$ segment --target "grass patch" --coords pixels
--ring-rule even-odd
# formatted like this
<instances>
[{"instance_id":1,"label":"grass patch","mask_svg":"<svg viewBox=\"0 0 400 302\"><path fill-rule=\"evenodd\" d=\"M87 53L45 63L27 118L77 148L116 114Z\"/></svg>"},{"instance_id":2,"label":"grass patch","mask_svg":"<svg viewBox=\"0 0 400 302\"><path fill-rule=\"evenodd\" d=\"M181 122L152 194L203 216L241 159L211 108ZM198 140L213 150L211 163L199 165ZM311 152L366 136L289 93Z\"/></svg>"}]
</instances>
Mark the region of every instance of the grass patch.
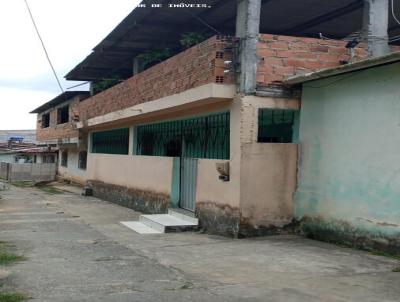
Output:
<instances>
[{"instance_id":1,"label":"grass patch","mask_svg":"<svg viewBox=\"0 0 400 302\"><path fill-rule=\"evenodd\" d=\"M396 255L392 254L382 251L372 250L374 251L370 251L370 252L372 255L386 257L394 259L400 260L400 255Z\"/></svg>"},{"instance_id":2,"label":"grass patch","mask_svg":"<svg viewBox=\"0 0 400 302\"><path fill-rule=\"evenodd\" d=\"M0 249L14 247L15 245L9 242L4 241L0 241Z\"/></svg>"},{"instance_id":3,"label":"grass patch","mask_svg":"<svg viewBox=\"0 0 400 302\"><path fill-rule=\"evenodd\" d=\"M22 188L34 187L34 183L30 181L15 181L17 182L14 182L11 184L17 187Z\"/></svg>"},{"instance_id":4,"label":"grass patch","mask_svg":"<svg viewBox=\"0 0 400 302\"><path fill-rule=\"evenodd\" d=\"M20 293L6 293L0 292L0 302L16 302L25 301L29 299L30 298L25 295Z\"/></svg>"},{"instance_id":5,"label":"grass patch","mask_svg":"<svg viewBox=\"0 0 400 302\"><path fill-rule=\"evenodd\" d=\"M0 252L0 265L9 265L13 263L25 260L25 257L11 253L4 252ZM0 301L1 302L1 299Z\"/></svg>"},{"instance_id":6,"label":"grass patch","mask_svg":"<svg viewBox=\"0 0 400 302\"><path fill-rule=\"evenodd\" d=\"M52 195L58 194L62 194L65 192L61 190L51 186L43 185L41 186L37 186L37 188L44 192Z\"/></svg>"}]
</instances>

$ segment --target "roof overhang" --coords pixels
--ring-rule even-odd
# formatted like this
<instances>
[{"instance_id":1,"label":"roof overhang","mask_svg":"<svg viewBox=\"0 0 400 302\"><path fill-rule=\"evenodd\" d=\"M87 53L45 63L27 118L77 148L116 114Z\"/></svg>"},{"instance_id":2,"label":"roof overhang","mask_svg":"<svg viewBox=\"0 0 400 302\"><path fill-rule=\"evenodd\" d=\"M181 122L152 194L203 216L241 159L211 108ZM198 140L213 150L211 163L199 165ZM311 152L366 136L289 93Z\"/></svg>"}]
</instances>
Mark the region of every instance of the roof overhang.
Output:
<instances>
[{"instance_id":1,"label":"roof overhang","mask_svg":"<svg viewBox=\"0 0 400 302\"><path fill-rule=\"evenodd\" d=\"M146 4L147 8L139 7L135 8L109 35L94 48L91 54L66 75L66 80L91 81L116 77L126 79L132 75L132 63L134 57L153 49L168 48L178 51L182 48L180 44L181 34L187 32L198 32L210 35L220 34L227 35L234 35L236 23L236 0L188 0L183 3L198 3L207 4L210 8L169 8L167 4L181 4L182 0L144 0L141 4ZM262 0L260 32L265 33L298 36L319 37L319 32L330 38L343 38L362 29L363 0L338 0L332 1L310 0ZM391 20L389 32L392 36L400 33L398 24ZM152 3L163 4L163 8L150 7ZM400 5L395 12L400 15Z\"/></svg>"},{"instance_id":2,"label":"roof overhang","mask_svg":"<svg viewBox=\"0 0 400 302\"><path fill-rule=\"evenodd\" d=\"M30 112L31 113L41 113L46 111L56 106L68 101L77 96L82 96L82 98L86 98L90 97L90 92L88 91L68 91L59 95L53 99Z\"/></svg>"},{"instance_id":3,"label":"roof overhang","mask_svg":"<svg viewBox=\"0 0 400 302\"><path fill-rule=\"evenodd\" d=\"M297 76L290 77L284 81L284 84L289 85L295 85L326 78L357 71L371 68L379 66L384 65L400 62L400 52L395 52L390 54L383 56L364 60L334 68L324 69L320 71Z\"/></svg>"}]
</instances>

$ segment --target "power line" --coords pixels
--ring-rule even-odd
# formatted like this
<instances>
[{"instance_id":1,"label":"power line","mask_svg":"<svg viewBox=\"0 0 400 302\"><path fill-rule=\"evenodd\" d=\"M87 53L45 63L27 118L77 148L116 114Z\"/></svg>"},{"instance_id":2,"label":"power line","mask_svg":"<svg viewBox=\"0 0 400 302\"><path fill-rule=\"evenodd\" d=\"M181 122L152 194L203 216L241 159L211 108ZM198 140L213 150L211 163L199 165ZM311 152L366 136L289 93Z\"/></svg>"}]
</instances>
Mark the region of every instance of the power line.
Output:
<instances>
[{"instance_id":1,"label":"power line","mask_svg":"<svg viewBox=\"0 0 400 302\"><path fill-rule=\"evenodd\" d=\"M396 16L394 6L394 0L391 0L391 9L392 15L395 21L399 24L400 24L400 22L398 18Z\"/></svg>"},{"instance_id":2,"label":"power line","mask_svg":"<svg viewBox=\"0 0 400 302\"><path fill-rule=\"evenodd\" d=\"M28 11L32 22L38 37L41 43L42 47L44 51L49 64L52 70L57 82L60 89L63 94L64 92L64 90L58 77L54 67L51 61L48 53L43 40L40 34L37 26L27 0L24 0Z\"/></svg>"}]
</instances>

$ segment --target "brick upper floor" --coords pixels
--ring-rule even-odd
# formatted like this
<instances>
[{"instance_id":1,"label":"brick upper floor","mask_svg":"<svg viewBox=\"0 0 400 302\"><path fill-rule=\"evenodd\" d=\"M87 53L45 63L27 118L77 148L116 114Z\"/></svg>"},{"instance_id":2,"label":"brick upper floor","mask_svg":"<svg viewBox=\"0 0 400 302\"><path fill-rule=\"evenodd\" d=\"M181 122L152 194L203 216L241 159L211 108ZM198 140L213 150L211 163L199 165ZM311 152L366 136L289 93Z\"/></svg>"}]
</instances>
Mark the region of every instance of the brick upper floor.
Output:
<instances>
[{"instance_id":1,"label":"brick upper floor","mask_svg":"<svg viewBox=\"0 0 400 302\"><path fill-rule=\"evenodd\" d=\"M232 60L232 38L220 36L215 36L184 51L140 73L133 76L125 81L102 92L94 96L80 104L79 117L81 121L146 102L183 92L189 89L211 83L226 84L233 84L235 80L233 76L224 72L226 68L224 62L228 60Z\"/></svg>"},{"instance_id":2,"label":"brick upper floor","mask_svg":"<svg viewBox=\"0 0 400 302\"><path fill-rule=\"evenodd\" d=\"M138 74L115 86L100 93L81 103L79 107L79 120L83 122L91 118L175 94L210 83L227 84L236 84L234 72L225 73L230 67L224 62L234 60L233 52L236 44L234 39L221 36L215 36L164 61ZM257 86L267 86L272 83L281 82L287 76L314 71L339 65L350 60L350 50L345 47L346 42L342 41L260 34L257 50L259 60L257 74ZM366 50L362 46L356 48L354 60L358 60L367 56Z\"/></svg>"},{"instance_id":3,"label":"brick upper floor","mask_svg":"<svg viewBox=\"0 0 400 302\"><path fill-rule=\"evenodd\" d=\"M327 68L336 67L352 60L355 61L367 58L367 51L364 45L360 44L354 50L354 57L351 59L351 50L346 47L347 42L339 40L328 40L309 38L264 34L260 34L257 50L259 61L257 73L257 86L267 86L272 83L278 83L283 81L286 77L316 71Z\"/></svg>"},{"instance_id":4,"label":"brick upper floor","mask_svg":"<svg viewBox=\"0 0 400 302\"><path fill-rule=\"evenodd\" d=\"M85 122L89 119L136 105L180 93L190 89L212 83L223 84L236 84L236 78L233 66L237 66L234 54L237 46L235 39L221 36L215 36L186 50L129 78L123 82L85 100L84 102L77 101L70 103L70 122L59 125L55 122L56 112L50 113L50 122L52 126L45 129L38 124L38 140L75 137L79 135L73 121ZM350 50L346 48L346 41L326 40L265 34L260 34L257 46L257 55L259 59L257 71L257 81L258 87L279 83L286 77L336 66L350 60ZM353 61L367 57L366 51L362 46L355 49ZM225 63L232 60L233 64Z\"/></svg>"}]
</instances>

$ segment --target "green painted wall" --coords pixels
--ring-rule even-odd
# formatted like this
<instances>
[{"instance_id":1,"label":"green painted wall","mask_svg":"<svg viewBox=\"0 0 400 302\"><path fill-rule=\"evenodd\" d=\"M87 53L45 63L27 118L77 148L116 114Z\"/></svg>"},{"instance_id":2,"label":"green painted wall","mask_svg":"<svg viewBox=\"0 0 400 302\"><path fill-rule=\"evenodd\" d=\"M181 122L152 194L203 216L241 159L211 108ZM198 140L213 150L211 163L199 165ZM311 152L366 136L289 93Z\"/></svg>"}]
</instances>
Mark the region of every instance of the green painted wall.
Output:
<instances>
[{"instance_id":1,"label":"green painted wall","mask_svg":"<svg viewBox=\"0 0 400 302\"><path fill-rule=\"evenodd\" d=\"M304 84L300 122L300 157L298 190L295 197L295 214L298 219L306 217L320 218L326 222L336 224L336 228L346 231L352 229L362 233L400 238L400 64L396 63Z\"/></svg>"}]
</instances>

